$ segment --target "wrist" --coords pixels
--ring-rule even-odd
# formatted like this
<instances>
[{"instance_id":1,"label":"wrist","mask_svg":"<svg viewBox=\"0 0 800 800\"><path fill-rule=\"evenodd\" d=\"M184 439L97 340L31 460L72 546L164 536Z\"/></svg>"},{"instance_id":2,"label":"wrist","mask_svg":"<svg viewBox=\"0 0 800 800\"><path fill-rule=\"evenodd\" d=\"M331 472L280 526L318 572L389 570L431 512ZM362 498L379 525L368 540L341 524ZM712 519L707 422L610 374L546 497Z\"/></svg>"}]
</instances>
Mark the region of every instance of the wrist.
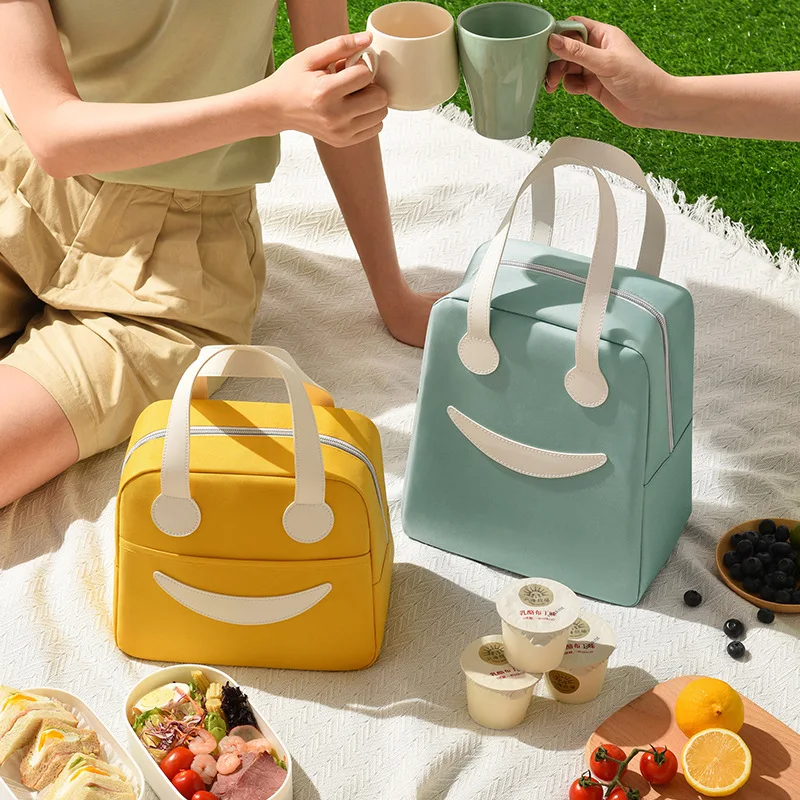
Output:
<instances>
[{"instance_id":1,"label":"wrist","mask_svg":"<svg viewBox=\"0 0 800 800\"><path fill-rule=\"evenodd\" d=\"M661 98L658 109L652 114L652 124L648 124L646 127L668 130L684 130L687 119L691 115L690 100L690 91L693 78L676 76L665 72L657 95Z\"/></svg>"},{"instance_id":2,"label":"wrist","mask_svg":"<svg viewBox=\"0 0 800 800\"><path fill-rule=\"evenodd\" d=\"M251 138L267 136L275 136L288 129L284 121L283 109L276 95L273 75L235 92L237 99L238 115L248 134L246 138Z\"/></svg>"}]
</instances>

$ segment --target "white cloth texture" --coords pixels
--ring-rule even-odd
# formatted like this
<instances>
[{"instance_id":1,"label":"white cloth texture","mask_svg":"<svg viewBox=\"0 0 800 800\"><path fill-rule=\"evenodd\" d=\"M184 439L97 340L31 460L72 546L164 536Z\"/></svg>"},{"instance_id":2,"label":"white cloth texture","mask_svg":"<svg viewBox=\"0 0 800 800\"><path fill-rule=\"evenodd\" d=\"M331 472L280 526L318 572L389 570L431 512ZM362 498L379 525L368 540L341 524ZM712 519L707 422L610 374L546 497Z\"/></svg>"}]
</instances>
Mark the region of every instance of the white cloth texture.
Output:
<instances>
[{"instance_id":1,"label":"white cloth texture","mask_svg":"<svg viewBox=\"0 0 800 800\"><path fill-rule=\"evenodd\" d=\"M288 745L296 764L295 797L299 800L447 800L560 798L583 769L584 743L603 719L657 682L688 673L722 678L794 729L800 728L800 616L780 615L770 627L756 621L756 609L726 588L714 572L714 546L724 531L743 520L770 515L800 518L800 278L746 247L738 247L690 218L660 193L668 219L664 278L685 285L694 297L697 321L693 516L673 556L637 608L619 608L586 599L584 606L612 623L619 639L602 695L591 704L572 707L536 695L524 725L504 733L479 728L468 716L459 653L472 639L501 630L492 600L510 575L410 540L401 529L401 497L422 353L393 340L380 321L355 252L308 136L285 135L283 164L272 184L259 188L269 278L253 341L286 348L310 376L331 392L339 404L369 415L381 430L397 555L384 651L374 667L356 674L229 669ZM158 665L129 660L113 643L114 500L124 447L77 465L37 492L0 512L0 682L21 687L52 685L80 695L122 740L126 734L122 703L132 685ZM448 291L457 284L475 248L493 235L521 181L538 160L536 150L490 141L438 113L391 113L382 140L398 248L404 272L415 289ZM565 167L557 173L558 198L554 244L590 254L597 200L594 177ZM634 263L645 208L641 192L616 185L622 243L618 263ZM282 385L231 379L217 397L284 400ZM732 616L745 622L748 657L736 662L727 655L723 622ZM702 592L703 605L689 609L681 599L687 588ZM531 224L524 206L512 234L522 239ZM152 608L152 625L171 625Z\"/></svg>"}]
</instances>

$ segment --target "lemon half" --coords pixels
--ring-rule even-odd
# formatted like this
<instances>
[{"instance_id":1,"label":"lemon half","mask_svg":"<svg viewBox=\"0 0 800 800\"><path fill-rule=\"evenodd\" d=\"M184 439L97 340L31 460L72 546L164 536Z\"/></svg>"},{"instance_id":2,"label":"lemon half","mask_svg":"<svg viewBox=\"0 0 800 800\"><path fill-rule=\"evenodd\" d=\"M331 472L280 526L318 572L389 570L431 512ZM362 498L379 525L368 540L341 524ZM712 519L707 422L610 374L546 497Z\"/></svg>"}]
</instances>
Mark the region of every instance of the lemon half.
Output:
<instances>
[{"instance_id":1,"label":"lemon half","mask_svg":"<svg viewBox=\"0 0 800 800\"><path fill-rule=\"evenodd\" d=\"M700 794L711 797L722 797L731 795L745 785L749 778L752 766L751 753L741 737L727 729L717 728L702 731L694 735L685 746L681 758L682 769L686 782Z\"/></svg>"},{"instance_id":2,"label":"lemon half","mask_svg":"<svg viewBox=\"0 0 800 800\"><path fill-rule=\"evenodd\" d=\"M712 728L723 728L736 733L741 729L744 721L744 707L740 696L729 684L717 679L704 677L695 679L685 686L678 696L675 708L675 717L677 725L688 738L701 731Z\"/></svg>"}]
</instances>

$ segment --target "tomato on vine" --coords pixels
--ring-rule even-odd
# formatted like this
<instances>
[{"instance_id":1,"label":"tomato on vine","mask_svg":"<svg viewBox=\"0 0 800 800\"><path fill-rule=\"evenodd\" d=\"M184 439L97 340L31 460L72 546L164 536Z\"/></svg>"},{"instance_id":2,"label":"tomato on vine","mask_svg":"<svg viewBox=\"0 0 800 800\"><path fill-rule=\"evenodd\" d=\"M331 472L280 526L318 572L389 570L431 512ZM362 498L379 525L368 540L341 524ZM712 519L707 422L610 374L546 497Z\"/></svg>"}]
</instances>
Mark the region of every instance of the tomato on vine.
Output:
<instances>
[{"instance_id":1,"label":"tomato on vine","mask_svg":"<svg viewBox=\"0 0 800 800\"><path fill-rule=\"evenodd\" d=\"M643 777L652 785L664 785L673 779L677 772L678 762L674 753L664 747L660 749L654 748L642 754L640 761L640 771Z\"/></svg>"},{"instance_id":2,"label":"tomato on vine","mask_svg":"<svg viewBox=\"0 0 800 800\"><path fill-rule=\"evenodd\" d=\"M596 777L603 781L611 781L616 777L621 762L625 761L627 757L624 751L615 745L611 744L603 744L593 751L589 765L592 772ZM620 777L626 773L624 771Z\"/></svg>"},{"instance_id":3,"label":"tomato on vine","mask_svg":"<svg viewBox=\"0 0 800 800\"><path fill-rule=\"evenodd\" d=\"M607 800L640 800L640 792L635 789L626 788L618 786L609 794Z\"/></svg>"},{"instance_id":4,"label":"tomato on vine","mask_svg":"<svg viewBox=\"0 0 800 800\"><path fill-rule=\"evenodd\" d=\"M603 800L603 787L596 781L587 772L578 779L574 781L569 790L569 800Z\"/></svg>"}]
</instances>

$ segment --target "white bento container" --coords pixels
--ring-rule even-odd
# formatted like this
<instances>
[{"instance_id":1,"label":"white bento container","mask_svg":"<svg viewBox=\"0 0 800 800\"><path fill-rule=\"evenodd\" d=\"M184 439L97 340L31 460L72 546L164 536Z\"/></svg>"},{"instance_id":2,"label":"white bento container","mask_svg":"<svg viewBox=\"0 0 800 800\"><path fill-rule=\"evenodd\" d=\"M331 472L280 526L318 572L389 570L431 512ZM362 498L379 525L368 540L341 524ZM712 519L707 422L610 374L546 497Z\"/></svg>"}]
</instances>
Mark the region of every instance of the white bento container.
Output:
<instances>
[{"instance_id":1,"label":"white bento container","mask_svg":"<svg viewBox=\"0 0 800 800\"><path fill-rule=\"evenodd\" d=\"M224 684L228 682L235 687L240 685L227 674L217 669L203 665L183 664L161 669L151 674L138 683L129 694L125 704L124 714L131 754L138 764L148 783L160 800L185 800L182 796L167 778L141 742L130 724L130 716L135 703L148 693L171 682L190 683L192 670L200 670L213 682ZM292 777L292 762L291 755L281 739L251 702L250 704L259 729L274 744L279 755L286 764L287 772L283 785L269 798L263 800L293 800Z\"/></svg>"},{"instance_id":2,"label":"white bento container","mask_svg":"<svg viewBox=\"0 0 800 800\"><path fill-rule=\"evenodd\" d=\"M61 690L49 688L33 688L25 687L22 691L49 697L60 702L78 719L79 727L92 729L96 732L101 746L101 757L110 764L122 770L131 784L138 800L144 800L145 792L145 779L137 761L133 759L88 706L76 696ZM22 753L18 753L8 759L0 769L0 800L34 800L38 793L27 788L20 781L19 768L22 758Z\"/></svg>"}]
</instances>

